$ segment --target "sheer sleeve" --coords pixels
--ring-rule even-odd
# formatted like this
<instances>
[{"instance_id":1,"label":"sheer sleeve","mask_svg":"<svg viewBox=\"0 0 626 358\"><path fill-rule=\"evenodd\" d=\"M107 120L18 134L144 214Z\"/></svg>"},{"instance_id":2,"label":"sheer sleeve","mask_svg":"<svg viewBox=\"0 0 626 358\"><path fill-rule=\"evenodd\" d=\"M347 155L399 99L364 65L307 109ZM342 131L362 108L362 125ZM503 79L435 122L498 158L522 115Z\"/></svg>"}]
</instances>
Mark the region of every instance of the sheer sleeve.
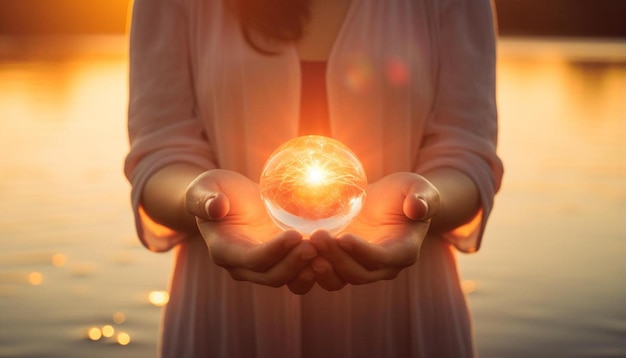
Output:
<instances>
[{"instance_id":1,"label":"sheer sleeve","mask_svg":"<svg viewBox=\"0 0 626 358\"><path fill-rule=\"evenodd\" d=\"M146 247L155 251L166 251L185 238L185 234L174 231L151 220L141 206L141 193L149 177L160 169L170 164L184 162L208 169L215 168L213 151L209 145L203 123L198 117L191 72L188 32L181 5L173 0L134 0L130 37L130 59L128 127L130 150L126 158L124 171L131 184L131 196L138 236Z\"/></svg>"},{"instance_id":2,"label":"sheer sleeve","mask_svg":"<svg viewBox=\"0 0 626 358\"><path fill-rule=\"evenodd\" d=\"M496 153L497 135L498 127L495 94L496 44L493 8L489 0L445 0L436 2L439 6L438 23L436 27L437 63L435 108L426 125L424 139L418 160L417 171L422 173L440 167L451 167L461 171L474 181L480 193L481 208L476 217L467 224L443 235L450 241L461 251L470 252L478 251L486 223L492 208L495 194L499 189L503 173L502 164Z\"/></svg>"}]
</instances>

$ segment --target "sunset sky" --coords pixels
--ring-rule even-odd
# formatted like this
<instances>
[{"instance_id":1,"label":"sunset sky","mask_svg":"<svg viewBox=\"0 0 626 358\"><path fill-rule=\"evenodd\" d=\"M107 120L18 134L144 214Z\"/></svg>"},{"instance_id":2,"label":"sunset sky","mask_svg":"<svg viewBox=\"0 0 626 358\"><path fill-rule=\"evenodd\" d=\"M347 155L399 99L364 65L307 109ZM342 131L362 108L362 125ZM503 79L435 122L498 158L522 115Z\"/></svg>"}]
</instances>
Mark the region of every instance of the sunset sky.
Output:
<instances>
[{"instance_id":1,"label":"sunset sky","mask_svg":"<svg viewBox=\"0 0 626 358\"><path fill-rule=\"evenodd\" d=\"M501 35L532 35L602 37L617 37L626 38L626 22L623 17L626 12L626 0L495 0L499 21ZM129 0L0 0L0 34L64 34L123 33L126 28Z\"/></svg>"}]
</instances>

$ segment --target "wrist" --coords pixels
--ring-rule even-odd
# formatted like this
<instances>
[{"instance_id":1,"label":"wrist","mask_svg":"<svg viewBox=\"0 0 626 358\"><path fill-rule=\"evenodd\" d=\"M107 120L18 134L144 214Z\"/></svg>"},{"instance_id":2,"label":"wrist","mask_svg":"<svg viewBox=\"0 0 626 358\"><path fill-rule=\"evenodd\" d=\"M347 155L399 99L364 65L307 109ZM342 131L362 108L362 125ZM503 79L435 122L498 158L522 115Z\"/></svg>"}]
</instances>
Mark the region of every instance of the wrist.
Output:
<instances>
[{"instance_id":1,"label":"wrist","mask_svg":"<svg viewBox=\"0 0 626 358\"><path fill-rule=\"evenodd\" d=\"M470 221L476 214L480 208L480 199L477 187L473 181L466 175L462 172L452 168L439 168L424 174L424 177L433 184L439 194L439 204L437 210L432 217L431 226L431 231L442 232L452 230Z\"/></svg>"},{"instance_id":2,"label":"wrist","mask_svg":"<svg viewBox=\"0 0 626 358\"><path fill-rule=\"evenodd\" d=\"M187 188L192 181L205 170L195 166L183 163L178 163L164 167L152 175L148 180L144 188L142 198L142 203L146 212L153 220L174 230L179 231L192 232L197 230L195 219L192 215L188 213L185 204L185 200Z\"/></svg>"}]
</instances>

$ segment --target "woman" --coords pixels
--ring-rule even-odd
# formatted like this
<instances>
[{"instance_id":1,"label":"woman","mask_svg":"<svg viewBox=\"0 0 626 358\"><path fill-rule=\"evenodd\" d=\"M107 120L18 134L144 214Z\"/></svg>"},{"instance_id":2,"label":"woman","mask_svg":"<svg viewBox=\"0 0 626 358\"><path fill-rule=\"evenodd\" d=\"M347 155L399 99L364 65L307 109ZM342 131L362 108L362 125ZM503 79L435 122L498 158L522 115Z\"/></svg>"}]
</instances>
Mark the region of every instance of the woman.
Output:
<instances>
[{"instance_id":1,"label":"woman","mask_svg":"<svg viewBox=\"0 0 626 358\"><path fill-rule=\"evenodd\" d=\"M262 0L135 0L131 33L129 131L131 146L124 170L132 184L132 196L139 238L153 251L175 250L175 268L171 279L170 300L163 318L160 352L164 357L468 357L474 355L470 318L456 269L454 250L477 251L502 175L502 165L496 154L495 39L492 8L488 0L388 0L382 1ZM260 200L257 182L264 162L275 148L293 137L305 134L325 134L344 142L362 160L370 182L363 211L337 238L322 230L305 239L296 231L281 232L270 220Z\"/></svg>"}]
</instances>

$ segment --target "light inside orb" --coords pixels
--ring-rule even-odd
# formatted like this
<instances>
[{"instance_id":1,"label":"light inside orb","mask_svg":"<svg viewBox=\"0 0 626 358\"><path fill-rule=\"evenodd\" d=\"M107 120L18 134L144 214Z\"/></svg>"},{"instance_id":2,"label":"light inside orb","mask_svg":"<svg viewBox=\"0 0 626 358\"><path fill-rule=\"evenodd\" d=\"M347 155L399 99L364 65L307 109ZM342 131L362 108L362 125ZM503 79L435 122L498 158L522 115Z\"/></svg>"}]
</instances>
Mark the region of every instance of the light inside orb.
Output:
<instances>
[{"instance_id":1,"label":"light inside orb","mask_svg":"<svg viewBox=\"0 0 626 358\"><path fill-rule=\"evenodd\" d=\"M327 230L334 234L344 229L361 210L365 196L367 182L365 172L362 165L354 153L345 145L331 138L319 136L303 136L291 140L279 147L270 157L264 167L260 180L261 197L271 218L281 229L296 229L307 236L317 229Z\"/></svg>"},{"instance_id":2,"label":"light inside orb","mask_svg":"<svg viewBox=\"0 0 626 358\"><path fill-rule=\"evenodd\" d=\"M313 186L325 184L328 175L327 171L322 168L316 163L306 168L306 183Z\"/></svg>"}]
</instances>

